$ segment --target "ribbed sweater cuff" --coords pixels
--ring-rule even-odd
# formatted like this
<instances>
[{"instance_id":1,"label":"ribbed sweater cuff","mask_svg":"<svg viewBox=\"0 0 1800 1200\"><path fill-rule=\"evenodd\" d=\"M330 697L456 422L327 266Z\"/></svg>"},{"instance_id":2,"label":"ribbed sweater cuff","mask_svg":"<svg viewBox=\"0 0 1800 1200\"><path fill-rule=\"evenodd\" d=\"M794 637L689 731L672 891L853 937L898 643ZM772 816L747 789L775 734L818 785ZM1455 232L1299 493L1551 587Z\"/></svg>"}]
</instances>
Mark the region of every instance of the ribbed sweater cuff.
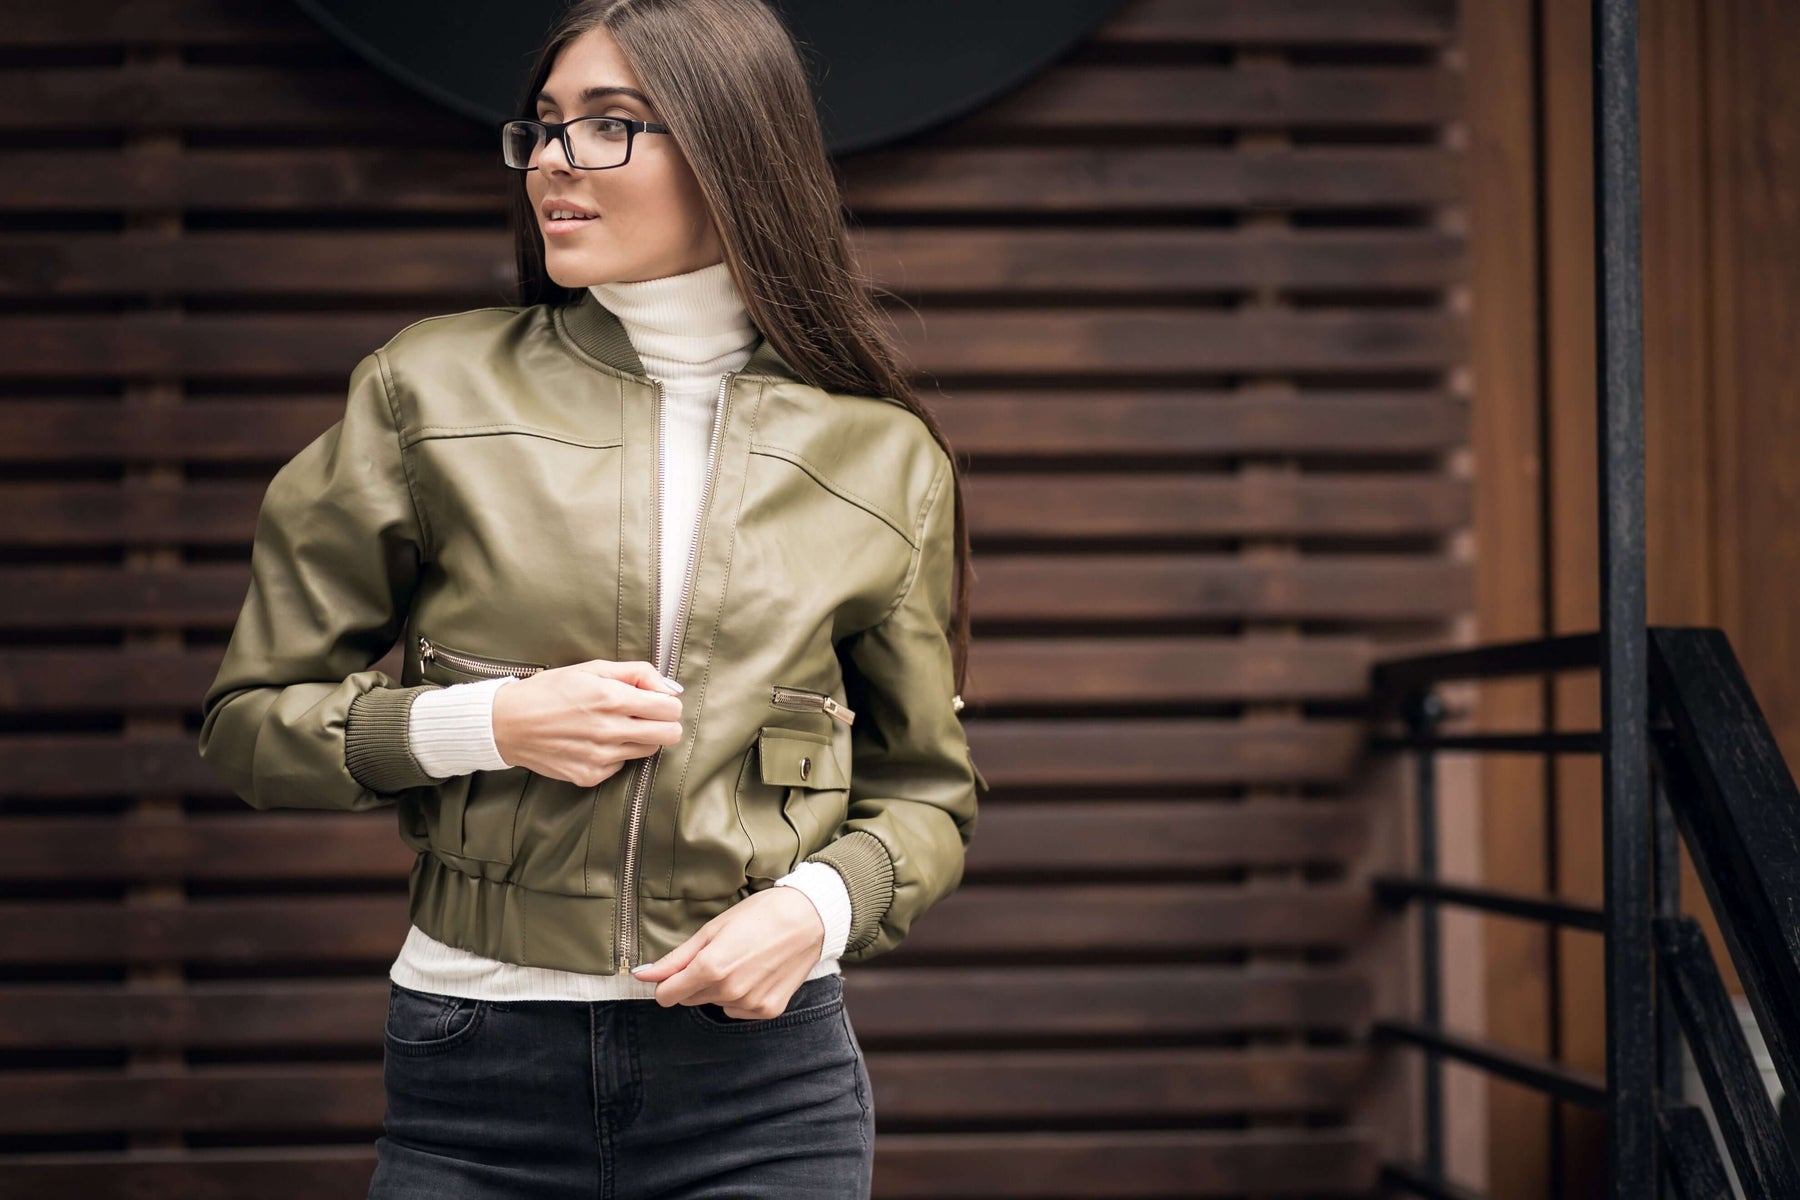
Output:
<instances>
[{"instance_id":1,"label":"ribbed sweater cuff","mask_svg":"<svg viewBox=\"0 0 1800 1200\"><path fill-rule=\"evenodd\" d=\"M892 861L880 840L866 830L855 830L837 839L804 861L823 862L835 868L843 878L851 902L852 920L845 949L846 953L857 950L874 940L893 899L894 877Z\"/></svg>"},{"instance_id":2,"label":"ribbed sweater cuff","mask_svg":"<svg viewBox=\"0 0 1800 1200\"><path fill-rule=\"evenodd\" d=\"M789 886L804 893L812 901L825 926L820 961L841 957L846 946L851 923L851 902L842 874L824 862L804 861L787 874L774 881L777 886Z\"/></svg>"},{"instance_id":3,"label":"ribbed sweater cuff","mask_svg":"<svg viewBox=\"0 0 1800 1200\"><path fill-rule=\"evenodd\" d=\"M441 782L441 778L430 775L411 753L408 736L410 710L415 699L424 692L437 689L439 685L425 684L408 687L376 687L352 699L345 718L345 766L361 786L382 795Z\"/></svg>"},{"instance_id":4,"label":"ribbed sweater cuff","mask_svg":"<svg viewBox=\"0 0 1800 1200\"><path fill-rule=\"evenodd\" d=\"M490 679L450 685L418 697L410 712L409 741L413 754L422 767L435 776L448 777L484 770L497 771L510 767L497 750L493 734L492 715L494 696L501 686L519 681L516 676L502 676Z\"/></svg>"}]
</instances>

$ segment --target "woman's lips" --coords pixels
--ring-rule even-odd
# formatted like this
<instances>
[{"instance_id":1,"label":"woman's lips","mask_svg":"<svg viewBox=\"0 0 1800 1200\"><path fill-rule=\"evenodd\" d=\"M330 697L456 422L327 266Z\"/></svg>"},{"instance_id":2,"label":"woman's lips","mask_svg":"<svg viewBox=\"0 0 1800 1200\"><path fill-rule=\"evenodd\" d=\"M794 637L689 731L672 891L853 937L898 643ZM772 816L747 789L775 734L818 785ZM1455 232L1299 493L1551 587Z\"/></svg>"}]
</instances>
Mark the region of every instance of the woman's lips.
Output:
<instances>
[{"instance_id":1,"label":"woman's lips","mask_svg":"<svg viewBox=\"0 0 1800 1200\"><path fill-rule=\"evenodd\" d=\"M549 219L544 222L543 227L546 235L564 235L569 234L596 223L603 218L596 217L592 218L572 218Z\"/></svg>"}]
</instances>

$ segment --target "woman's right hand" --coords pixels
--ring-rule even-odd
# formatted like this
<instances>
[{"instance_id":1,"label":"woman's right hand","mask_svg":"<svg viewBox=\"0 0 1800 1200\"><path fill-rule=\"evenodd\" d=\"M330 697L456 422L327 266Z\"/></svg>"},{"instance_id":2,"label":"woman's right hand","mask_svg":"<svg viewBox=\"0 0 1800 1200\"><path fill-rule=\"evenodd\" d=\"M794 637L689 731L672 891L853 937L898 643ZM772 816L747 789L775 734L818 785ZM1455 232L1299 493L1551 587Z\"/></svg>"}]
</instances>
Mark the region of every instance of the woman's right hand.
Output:
<instances>
[{"instance_id":1,"label":"woman's right hand","mask_svg":"<svg viewBox=\"0 0 1800 1200\"><path fill-rule=\"evenodd\" d=\"M594 786L613 775L629 760L644 757L680 740L682 705L673 685L650 662L596 659L539 672L497 689L493 696L492 723L495 747L506 763L583 786Z\"/></svg>"}]
</instances>

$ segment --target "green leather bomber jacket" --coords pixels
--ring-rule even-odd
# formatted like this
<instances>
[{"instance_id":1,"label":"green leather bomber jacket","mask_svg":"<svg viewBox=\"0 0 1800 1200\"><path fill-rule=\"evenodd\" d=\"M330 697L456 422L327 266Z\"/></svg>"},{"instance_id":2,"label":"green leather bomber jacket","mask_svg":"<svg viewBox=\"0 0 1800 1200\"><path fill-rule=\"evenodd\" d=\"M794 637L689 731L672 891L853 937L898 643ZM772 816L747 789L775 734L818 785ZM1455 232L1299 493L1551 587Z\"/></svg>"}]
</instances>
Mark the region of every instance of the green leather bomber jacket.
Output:
<instances>
[{"instance_id":1,"label":"green leather bomber jacket","mask_svg":"<svg viewBox=\"0 0 1800 1200\"><path fill-rule=\"evenodd\" d=\"M249 806L357 811L394 805L401 838L416 854L409 880L409 917L433 938L502 961L608 975L667 954L715 915L806 861L826 862L844 876L853 917L843 961L866 960L897 947L923 912L959 886L982 787L959 716L948 631L954 556L952 465L919 418L893 399L830 393L802 382L765 338L743 369L723 378L694 545L673 630L658 637L661 386L646 375L618 319L584 288L567 304L491 307L415 321L353 368L344 416L276 472L259 507L247 594L204 706L198 753ZM582 786L515 767L438 779L423 771L408 746L409 707L421 691L505 673L522 674L597 658L651 661L684 686L681 741L626 764L598 786ZM400 680L372 667L399 639L404 647Z\"/></svg>"}]
</instances>

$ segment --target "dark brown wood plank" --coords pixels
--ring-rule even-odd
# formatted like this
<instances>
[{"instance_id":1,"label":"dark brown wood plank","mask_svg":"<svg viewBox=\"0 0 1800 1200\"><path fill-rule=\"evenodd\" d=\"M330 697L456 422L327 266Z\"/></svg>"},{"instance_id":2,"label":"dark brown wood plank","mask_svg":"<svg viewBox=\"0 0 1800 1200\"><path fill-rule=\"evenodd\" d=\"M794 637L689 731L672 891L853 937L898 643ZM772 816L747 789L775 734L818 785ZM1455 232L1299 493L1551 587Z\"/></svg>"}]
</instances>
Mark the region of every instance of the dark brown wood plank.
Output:
<instances>
[{"instance_id":1,"label":"dark brown wood plank","mask_svg":"<svg viewBox=\"0 0 1800 1200\"><path fill-rule=\"evenodd\" d=\"M1170 456L1188 454L1417 453L1447 449L1467 442L1468 399L1426 389L1417 392L1329 391L1210 393L1197 391L1092 389L1062 391L960 387L948 396L923 388L925 402L934 409L961 454L1004 457L1040 455L1079 458L1095 455Z\"/></svg>"},{"instance_id":2,"label":"dark brown wood plank","mask_svg":"<svg viewBox=\"0 0 1800 1200\"><path fill-rule=\"evenodd\" d=\"M1462 162L1457 152L1435 148L1277 149L1242 148L1229 150L1151 147L1113 148L929 148L854 158L844 164L846 199L867 216L887 211L1028 212L1126 212L1148 209L1192 210L1198 207L1278 209L1335 208L1397 208L1443 204L1459 197Z\"/></svg>"},{"instance_id":3,"label":"dark brown wood plank","mask_svg":"<svg viewBox=\"0 0 1800 1200\"><path fill-rule=\"evenodd\" d=\"M1289 699L1355 698L1366 693L1368 664L1377 647L1369 639L1352 637L1282 637L1254 635L1234 638L1162 638L984 637L971 647L970 685L961 693L971 705L1078 704L1088 709L1108 703L1187 702ZM0 657L0 681L6 676L5 659Z\"/></svg>"},{"instance_id":4,"label":"dark brown wood plank","mask_svg":"<svg viewBox=\"0 0 1800 1200\"><path fill-rule=\"evenodd\" d=\"M1225 785L1244 783L1343 784L1354 764L1361 737L1351 722L1251 718L1247 720L1076 722L987 721L975 724L973 738L987 778L999 787ZM0 740L0 765L15 771L10 792L21 797L62 798L170 789L223 797L226 791L194 752L193 740L179 735L122 740L104 735L24 735ZM1077 764L1058 770L1059 757L1030 762L1025 756L1051 743L1061 756L1104 755L1130 749L1151 757L1108 775ZM394 663L379 664L393 674Z\"/></svg>"},{"instance_id":5,"label":"dark brown wood plank","mask_svg":"<svg viewBox=\"0 0 1800 1200\"><path fill-rule=\"evenodd\" d=\"M876 1104L884 1120L940 1129L983 1120L1116 1122L1206 1117L1243 1112L1292 1114L1341 1110L1370 1072L1370 1053L1363 1049L1286 1049L1212 1050L1179 1048L867 1053ZM377 1063L244 1065L225 1068L145 1067L124 1076L106 1069L14 1071L0 1076L0 1134L16 1136L73 1133L96 1129L165 1134L188 1130L279 1133L358 1132L380 1126L383 1115L382 1067Z\"/></svg>"},{"instance_id":6,"label":"dark brown wood plank","mask_svg":"<svg viewBox=\"0 0 1800 1200\"><path fill-rule=\"evenodd\" d=\"M1458 9L1454 0L1362 0L1350 5L1337 0L1133 0L1091 34L1091 41L1104 45L1239 42L1249 44L1406 44L1437 45L1454 39Z\"/></svg>"},{"instance_id":7,"label":"dark brown wood plank","mask_svg":"<svg viewBox=\"0 0 1800 1200\"><path fill-rule=\"evenodd\" d=\"M1451 119L1460 109L1460 74L1431 67L1302 68L1259 66L1228 68L1136 65L1128 67L1070 65L1058 67L952 124L950 133L1139 128L1169 129L1235 126L1430 124ZM481 135L465 121L366 67L279 72L260 67L127 63L121 67L10 71L0 74L0 129L45 130L126 129L261 130L393 135L393 126L382 124L397 110L407 113L409 135L438 143L475 142Z\"/></svg>"},{"instance_id":8,"label":"dark brown wood plank","mask_svg":"<svg viewBox=\"0 0 1800 1200\"><path fill-rule=\"evenodd\" d=\"M850 236L853 250L878 287L898 292L956 294L970 291L1033 294L1192 294L1207 289L1346 289L1365 297L1386 290L1443 289L1462 278L1467 239L1453 230L1422 227L1383 229L1287 228L1109 228L1101 238L1089 231L1051 228L944 228L862 227ZM506 303L510 297L511 247L504 230L400 230L193 232L176 239L139 233L17 233L0 238L0 295L44 297L153 294L210 297L318 295L324 297L415 295L431 292L492 298L471 303Z\"/></svg>"},{"instance_id":9,"label":"dark brown wood plank","mask_svg":"<svg viewBox=\"0 0 1800 1200\"><path fill-rule=\"evenodd\" d=\"M911 211L1136 213L1146 210L1189 211L1196 207L1319 208L1398 208L1441 204L1457 199L1462 163L1456 151L1430 147L1320 148L1248 150L1142 147L960 149L938 146L857 157L844 164L847 201L864 215ZM191 149L166 159L84 150L50 152L15 150L0 153L0 211L123 212L176 208L194 211L359 211L493 215L504 211L503 170L485 153L436 150L295 148L276 151Z\"/></svg>"},{"instance_id":10,"label":"dark brown wood plank","mask_svg":"<svg viewBox=\"0 0 1800 1200\"><path fill-rule=\"evenodd\" d=\"M1466 526L1471 519L1468 482L1446 476L1246 474L1211 478L1187 473L1047 477L1030 474L985 475L971 472L964 485L971 530L975 536L1018 538L1045 537L1321 536L1330 535L1395 536L1440 534Z\"/></svg>"},{"instance_id":11,"label":"dark brown wood plank","mask_svg":"<svg viewBox=\"0 0 1800 1200\"><path fill-rule=\"evenodd\" d=\"M1225 394L1194 391L1084 389L1074 392L960 387L948 397L925 388L924 400L935 411L961 455L1015 458L1044 455L1072 458L1133 456L1166 459L1181 455L1422 453L1446 450L1467 440L1468 400L1436 392L1318 392ZM340 396L271 399L225 396L155 407L125 406L102 400L16 400L0 406L0 462L144 462L173 459L195 462L255 462L269 464L269 473L344 414L344 398Z\"/></svg>"},{"instance_id":12,"label":"dark brown wood plank","mask_svg":"<svg viewBox=\"0 0 1800 1200\"><path fill-rule=\"evenodd\" d=\"M1436 620L1466 610L1473 584L1470 564L1431 556L1345 554L1277 562L1208 555L1099 553L1048 555L991 552L979 556L977 619L997 621L1082 620L1115 622L1237 618L1254 615L1297 620ZM0 567L0 630L83 629L138 625L185 625L227 629L239 612L249 580L248 564L199 564L176 568L123 569L86 566Z\"/></svg>"},{"instance_id":13,"label":"dark brown wood plank","mask_svg":"<svg viewBox=\"0 0 1800 1200\"><path fill-rule=\"evenodd\" d=\"M1079 704L1089 710L1108 704L1288 699L1355 698L1367 691L1367 666L1375 647L1367 638L1250 636L1242 638L1183 639L1171 638L985 638L972 648L972 685L962 693L973 704ZM222 649L101 648L0 650L0 713L100 713L155 710L183 712L195 708L216 674Z\"/></svg>"},{"instance_id":14,"label":"dark brown wood plank","mask_svg":"<svg viewBox=\"0 0 1800 1200\"><path fill-rule=\"evenodd\" d=\"M404 880L415 856L395 833L392 813L246 812L227 815L139 814L129 818L87 816L11 817L0 820L0 878L12 881L136 881L182 879L193 881ZM992 872L1096 871L1143 872L1348 861L1363 848L1369 819L1365 805L1357 800L1228 802L1106 800L990 803L982 811L981 835L969 850L966 879L980 879Z\"/></svg>"},{"instance_id":15,"label":"dark brown wood plank","mask_svg":"<svg viewBox=\"0 0 1800 1200\"><path fill-rule=\"evenodd\" d=\"M1367 888L1326 885L1303 887L1116 883L1057 887L1001 885L962 887L938 904L939 919L919 923L907 937L909 955L974 954L990 960L1023 954L1164 953L1174 950L1344 946L1366 934L1374 906ZM170 906L48 901L0 903L0 961L13 964L144 963L174 960L241 965L268 962L391 960L404 939L408 924L405 897L307 896L298 898L208 900Z\"/></svg>"},{"instance_id":16,"label":"dark brown wood plank","mask_svg":"<svg viewBox=\"0 0 1800 1200\"><path fill-rule=\"evenodd\" d=\"M971 473L964 486L973 536L1018 538L1303 535L1431 535L1464 527L1470 518L1468 482L1448 477L1291 475L1223 477L1116 475L1081 478L1034 475L981 476ZM0 543L38 546L164 543L248 545L267 484L130 480L120 483L0 483Z\"/></svg>"},{"instance_id":17,"label":"dark brown wood plank","mask_svg":"<svg viewBox=\"0 0 1800 1200\"><path fill-rule=\"evenodd\" d=\"M920 965L891 970L877 961L846 975L846 992L860 1038L873 1048L885 1042L954 1039L987 1042L999 1037L1094 1039L1125 1036L1188 1037L1294 1030L1347 1031L1364 1026L1372 1012L1372 992L1366 975L1346 968L1267 963L1242 967L1120 963L1076 966L937 967ZM254 1050L307 1046L368 1049L378 1041L386 1011L388 980L384 977L141 984L0 984L0 1049L146 1047Z\"/></svg>"},{"instance_id":18,"label":"dark brown wood plank","mask_svg":"<svg viewBox=\"0 0 1800 1200\"><path fill-rule=\"evenodd\" d=\"M1124 292L1136 294L1166 290L1191 294L1208 289L1353 289L1364 295L1386 289L1445 288L1461 277L1466 239L1452 230L1425 228L1365 229L1246 227L1223 229L1157 228L1109 228L1099 237L1093 231L1027 227L1003 229L881 227L861 230L854 243L859 258L881 286L897 291L920 293L995 292Z\"/></svg>"},{"instance_id":19,"label":"dark brown wood plank","mask_svg":"<svg viewBox=\"0 0 1800 1200\"><path fill-rule=\"evenodd\" d=\"M1372 310L1200 312L1160 307L1136 309L1052 310L1016 313L939 309L922 329L914 318L898 323L905 357L919 371L1048 375L1259 372L1439 371L1463 356L1464 321L1448 311ZM133 314L109 318L17 316L0 320L0 346L9 347L5 373L17 378L78 378L155 375L195 378L347 375L358 359L428 312L402 315L251 315Z\"/></svg>"},{"instance_id":20,"label":"dark brown wood plank","mask_svg":"<svg viewBox=\"0 0 1800 1200\"><path fill-rule=\"evenodd\" d=\"M1257 615L1287 619L1408 620L1444 617L1467 609L1473 583L1468 564L1437 557L1358 555L1319 557L1277 563L1204 557L1109 554L1046 556L990 553L981 560L976 611L993 620L1097 620L1120 621Z\"/></svg>"},{"instance_id":21,"label":"dark brown wood plank","mask_svg":"<svg viewBox=\"0 0 1800 1200\"><path fill-rule=\"evenodd\" d=\"M1154 128L1160 130L1310 126L1425 126L1452 119L1461 111L1460 74L1431 66L1309 67L1250 65L1225 68L1134 64L1127 67L1059 65L949 126L949 134L995 136L1027 130L1079 131Z\"/></svg>"},{"instance_id":22,"label":"dark brown wood plank","mask_svg":"<svg viewBox=\"0 0 1800 1200\"><path fill-rule=\"evenodd\" d=\"M1284 1196L1299 1192L1316 1197L1361 1197L1375 1186L1377 1147L1369 1130L1345 1128L1189 1132L1181 1131L948 1134L891 1134L878 1138L876 1194L883 1198L978 1197L1054 1200L1138 1200L1151 1197Z\"/></svg>"}]
</instances>

